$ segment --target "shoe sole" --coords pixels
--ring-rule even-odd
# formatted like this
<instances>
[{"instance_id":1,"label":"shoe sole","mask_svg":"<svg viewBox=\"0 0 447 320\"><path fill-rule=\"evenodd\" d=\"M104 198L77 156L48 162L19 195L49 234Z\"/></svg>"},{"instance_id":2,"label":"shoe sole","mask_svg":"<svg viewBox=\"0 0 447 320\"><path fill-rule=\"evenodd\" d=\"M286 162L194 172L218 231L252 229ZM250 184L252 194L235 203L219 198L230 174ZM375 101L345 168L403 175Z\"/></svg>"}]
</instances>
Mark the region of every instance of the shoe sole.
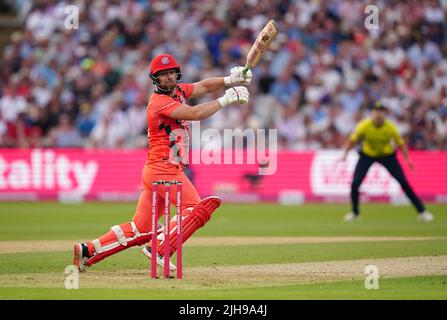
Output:
<instances>
[{"instance_id":1,"label":"shoe sole","mask_svg":"<svg viewBox=\"0 0 447 320\"><path fill-rule=\"evenodd\" d=\"M142 250L142 252L150 261L152 257L151 258L151 254L145 247ZM159 263L157 260L157 265L162 268L164 267L164 261L163 259L163 263ZM174 266L170 267L170 271L175 271L176 269L176 267Z\"/></svg>"},{"instance_id":2,"label":"shoe sole","mask_svg":"<svg viewBox=\"0 0 447 320\"><path fill-rule=\"evenodd\" d=\"M142 252L147 258L151 259L151 255L148 250L144 247L142 250Z\"/></svg>"},{"instance_id":3,"label":"shoe sole","mask_svg":"<svg viewBox=\"0 0 447 320\"><path fill-rule=\"evenodd\" d=\"M73 263L77 268L80 272L84 272L86 269L85 264L82 257L82 249L81 244L75 244L73 250Z\"/></svg>"}]
</instances>

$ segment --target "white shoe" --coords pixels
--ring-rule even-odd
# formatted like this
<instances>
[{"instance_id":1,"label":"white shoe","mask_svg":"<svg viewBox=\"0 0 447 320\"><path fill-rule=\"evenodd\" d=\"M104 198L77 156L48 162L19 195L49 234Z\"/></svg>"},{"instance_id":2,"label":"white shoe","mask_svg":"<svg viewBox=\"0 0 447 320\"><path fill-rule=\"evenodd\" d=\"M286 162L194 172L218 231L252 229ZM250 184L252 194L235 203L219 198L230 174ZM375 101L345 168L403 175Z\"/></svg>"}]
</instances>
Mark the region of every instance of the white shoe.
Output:
<instances>
[{"instance_id":1,"label":"white shoe","mask_svg":"<svg viewBox=\"0 0 447 320\"><path fill-rule=\"evenodd\" d=\"M358 214L357 216L354 212L350 212L346 214L343 219L346 222L353 222L357 220L358 218Z\"/></svg>"},{"instance_id":2,"label":"white shoe","mask_svg":"<svg viewBox=\"0 0 447 320\"><path fill-rule=\"evenodd\" d=\"M419 213L418 219L424 222L432 222L430 221L434 220L434 218L433 214L429 213L431 212L425 211L420 214Z\"/></svg>"},{"instance_id":3,"label":"white shoe","mask_svg":"<svg viewBox=\"0 0 447 320\"><path fill-rule=\"evenodd\" d=\"M82 272L86 271L87 265L86 267L86 262L88 259L88 257L85 257L83 253L83 248L81 243L77 243L74 245L73 252L73 264L77 267L80 272Z\"/></svg>"},{"instance_id":4,"label":"white shoe","mask_svg":"<svg viewBox=\"0 0 447 320\"><path fill-rule=\"evenodd\" d=\"M142 250L143 254L149 258L150 261L152 257L151 251L151 247L147 245L145 245ZM160 255L157 252L157 261L157 265L163 268L164 268L164 257ZM170 260L169 263L169 269L170 271L174 271L176 270L176 266Z\"/></svg>"}]
</instances>

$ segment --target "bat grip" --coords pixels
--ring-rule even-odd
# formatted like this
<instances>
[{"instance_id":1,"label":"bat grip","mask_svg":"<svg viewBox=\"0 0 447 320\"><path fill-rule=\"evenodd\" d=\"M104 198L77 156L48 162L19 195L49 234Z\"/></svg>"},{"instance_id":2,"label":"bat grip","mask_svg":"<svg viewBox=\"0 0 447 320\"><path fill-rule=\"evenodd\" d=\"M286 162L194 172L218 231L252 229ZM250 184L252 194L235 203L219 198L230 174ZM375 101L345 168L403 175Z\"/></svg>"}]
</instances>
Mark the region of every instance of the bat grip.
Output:
<instances>
[{"instance_id":1,"label":"bat grip","mask_svg":"<svg viewBox=\"0 0 447 320\"><path fill-rule=\"evenodd\" d=\"M245 77L247 73L250 68L246 65L245 64L244 70L243 68L242 73L243 77Z\"/></svg>"}]
</instances>

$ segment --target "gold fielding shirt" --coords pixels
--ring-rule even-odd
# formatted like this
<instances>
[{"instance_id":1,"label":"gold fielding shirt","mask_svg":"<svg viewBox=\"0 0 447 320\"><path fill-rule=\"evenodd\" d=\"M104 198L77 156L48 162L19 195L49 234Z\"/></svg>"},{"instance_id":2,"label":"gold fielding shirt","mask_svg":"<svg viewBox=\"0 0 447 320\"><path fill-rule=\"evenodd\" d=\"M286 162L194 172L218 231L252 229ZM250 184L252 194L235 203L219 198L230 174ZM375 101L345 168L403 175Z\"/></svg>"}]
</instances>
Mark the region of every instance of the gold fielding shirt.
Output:
<instances>
[{"instance_id":1,"label":"gold fielding shirt","mask_svg":"<svg viewBox=\"0 0 447 320\"><path fill-rule=\"evenodd\" d=\"M404 144L404 141L399 133L395 124L387 118L381 127L376 127L373 122L369 117L368 119L364 119L358 123L354 131L350 136L351 141L358 143L361 142L361 151L368 156L373 157L382 157L390 155L395 152L395 145L400 146Z\"/></svg>"}]
</instances>

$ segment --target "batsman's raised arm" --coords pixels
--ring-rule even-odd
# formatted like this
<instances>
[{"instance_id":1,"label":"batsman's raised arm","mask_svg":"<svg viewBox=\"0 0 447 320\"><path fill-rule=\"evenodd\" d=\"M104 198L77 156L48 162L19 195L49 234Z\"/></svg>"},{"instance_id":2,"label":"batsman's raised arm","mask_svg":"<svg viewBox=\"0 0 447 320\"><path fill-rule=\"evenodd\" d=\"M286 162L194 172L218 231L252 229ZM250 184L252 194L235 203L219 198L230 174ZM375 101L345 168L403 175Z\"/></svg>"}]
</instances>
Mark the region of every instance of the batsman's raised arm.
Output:
<instances>
[{"instance_id":1,"label":"batsman's raised arm","mask_svg":"<svg viewBox=\"0 0 447 320\"><path fill-rule=\"evenodd\" d=\"M230 87L234 85L249 85L251 81L252 74L249 70L245 76L241 73L245 67L239 66L231 69L230 71L230 75L225 77L215 77L207 79L194 83L194 90L191 96L192 98L196 97L200 97L208 93L211 93L219 90L225 87Z\"/></svg>"},{"instance_id":2,"label":"batsman's raised arm","mask_svg":"<svg viewBox=\"0 0 447 320\"><path fill-rule=\"evenodd\" d=\"M215 78L211 78L207 79L194 83L194 90L191 96L191 98L200 97L208 93L214 92L219 90L225 87L224 77L213 77Z\"/></svg>"},{"instance_id":3,"label":"batsman's raised arm","mask_svg":"<svg viewBox=\"0 0 447 320\"><path fill-rule=\"evenodd\" d=\"M214 100L210 102L200 104L193 107L186 104L183 104L179 107L172 111L170 115L171 118L179 120L202 120L207 118L211 116L215 113L220 109L230 104L237 103L242 104L246 104L249 99L249 93L246 87L241 86L237 87L228 88L225 93L221 98Z\"/></svg>"}]
</instances>

